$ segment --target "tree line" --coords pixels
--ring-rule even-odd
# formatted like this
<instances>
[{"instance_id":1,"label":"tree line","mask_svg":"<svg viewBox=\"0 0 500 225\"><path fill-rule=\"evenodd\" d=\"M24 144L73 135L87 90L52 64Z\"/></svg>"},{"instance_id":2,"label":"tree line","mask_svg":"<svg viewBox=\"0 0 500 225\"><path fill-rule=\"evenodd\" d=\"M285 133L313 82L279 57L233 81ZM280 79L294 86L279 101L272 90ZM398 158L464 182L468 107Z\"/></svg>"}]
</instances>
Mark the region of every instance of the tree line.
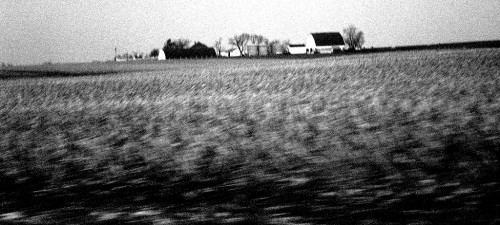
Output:
<instances>
[{"instance_id":1,"label":"tree line","mask_svg":"<svg viewBox=\"0 0 500 225\"><path fill-rule=\"evenodd\" d=\"M220 56L222 52L230 52L237 49L241 56L248 56L246 50L249 44L261 46L265 46L270 50L273 45L280 45L284 46L289 44L288 40L283 41L277 40L269 41L269 39L262 35L256 34L243 33L229 38L228 44L232 47L225 48L223 44L223 37L216 40L213 47L209 47L201 42L195 42L192 46L190 40L182 38L178 39L169 39L166 41L161 49L164 53L167 59L180 58L203 58ZM357 49L361 49L364 42L364 33L353 25L350 25L343 30L343 37L349 51L353 51ZM150 52L150 57L158 57L160 53L160 49L156 48ZM261 50L257 47L257 51ZM257 54L260 55L259 51Z\"/></svg>"},{"instance_id":2,"label":"tree line","mask_svg":"<svg viewBox=\"0 0 500 225\"><path fill-rule=\"evenodd\" d=\"M196 42L192 45L190 45L191 41L190 40L181 38L176 40L168 39L161 50L163 51L167 59L180 58L200 58L215 57L216 55L214 48L211 48L204 44L200 42ZM150 54L151 57L158 57L160 53L160 49L153 49Z\"/></svg>"}]
</instances>

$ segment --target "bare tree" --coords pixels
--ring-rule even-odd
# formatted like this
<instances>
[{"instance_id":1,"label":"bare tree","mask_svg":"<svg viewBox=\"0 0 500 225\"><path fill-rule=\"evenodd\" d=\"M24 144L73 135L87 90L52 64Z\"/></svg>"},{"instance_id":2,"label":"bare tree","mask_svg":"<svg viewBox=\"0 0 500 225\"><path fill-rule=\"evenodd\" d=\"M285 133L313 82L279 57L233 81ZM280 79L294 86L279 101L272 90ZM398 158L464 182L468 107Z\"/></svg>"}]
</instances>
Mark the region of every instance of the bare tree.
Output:
<instances>
[{"instance_id":1,"label":"bare tree","mask_svg":"<svg viewBox=\"0 0 500 225\"><path fill-rule=\"evenodd\" d=\"M243 33L239 35L234 35L234 37L229 39L229 43L234 46L237 47L240 52L241 56L244 56L244 49L245 49L250 38L250 35L246 33Z\"/></svg>"},{"instance_id":2,"label":"bare tree","mask_svg":"<svg viewBox=\"0 0 500 225\"><path fill-rule=\"evenodd\" d=\"M344 36L344 40L347 45L349 45L349 50L360 49L364 43L364 33L356 27L353 25L349 25L348 27L343 29Z\"/></svg>"},{"instance_id":3,"label":"bare tree","mask_svg":"<svg viewBox=\"0 0 500 225\"><path fill-rule=\"evenodd\" d=\"M261 44L266 44L268 43L268 39L262 35L252 34L254 35L250 35L250 39L249 37L251 43L254 44L260 45Z\"/></svg>"},{"instance_id":4,"label":"bare tree","mask_svg":"<svg viewBox=\"0 0 500 225\"><path fill-rule=\"evenodd\" d=\"M283 45L287 46L290 45L291 41L288 39L282 41Z\"/></svg>"},{"instance_id":5,"label":"bare tree","mask_svg":"<svg viewBox=\"0 0 500 225\"><path fill-rule=\"evenodd\" d=\"M221 56L222 48L222 38L219 38L216 42L215 40L214 47L216 50L218 54L218 56Z\"/></svg>"},{"instance_id":6,"label":"bare tree","mask_svg":"<svg viewBox=\"0 0 500 225\"><path fill-rule=\"evenodd\" d=\"M236 48L232 47L232 48L227 49L228 55L228 57L230 57L230 53L234 51Z\"/></svg>"}]
</instances>

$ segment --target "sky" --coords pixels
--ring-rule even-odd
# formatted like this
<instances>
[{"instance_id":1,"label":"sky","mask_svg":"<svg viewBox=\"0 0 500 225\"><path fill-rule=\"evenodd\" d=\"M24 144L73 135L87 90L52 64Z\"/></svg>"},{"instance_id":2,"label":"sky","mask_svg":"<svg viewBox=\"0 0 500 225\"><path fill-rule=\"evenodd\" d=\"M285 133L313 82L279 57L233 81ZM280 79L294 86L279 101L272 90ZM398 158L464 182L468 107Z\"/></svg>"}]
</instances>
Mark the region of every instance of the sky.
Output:
<instances>
[{"instance_id":1,"label":"sky","mask_svg":"<svg viewBox=\"0 0 500 225\"><path fill-rule=\"evenodd\" d=\"M377 47L471 41L488 40L500 40L500 0L413 0L409 1L391 0L244 0L89 0L82 1L54 0L0 0L0 62L18 65L46 63L84 62L109 60L114 57L114 49L121 53L134 51L148 53L154 48L161 48L167 39L187 38L192 41L199 41L209 46L222 37L226 43L228 38L243 32L263 35L269 39L289 40L293 43L304 43L310 32L340 31L352 23L365 33L365 47Z\"/></svg>"}]
</instances>

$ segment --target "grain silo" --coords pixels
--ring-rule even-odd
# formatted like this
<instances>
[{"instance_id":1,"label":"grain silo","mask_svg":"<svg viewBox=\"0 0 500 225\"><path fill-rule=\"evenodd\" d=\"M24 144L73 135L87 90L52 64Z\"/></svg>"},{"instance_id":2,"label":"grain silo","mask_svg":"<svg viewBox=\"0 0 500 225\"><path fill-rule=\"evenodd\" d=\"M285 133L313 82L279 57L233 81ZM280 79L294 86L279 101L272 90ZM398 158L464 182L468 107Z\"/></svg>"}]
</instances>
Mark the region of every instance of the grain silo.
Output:
<instances>
[{"instance_id":1,"label":"grain silo","mask_svg":"<svg viewBox=\"0 0 500 225\"><path fill-rule=\"evenodd\" d=\"M273 44L272 45L272 54L279 55L279 54L283 54L284 50L283 44L279 43L275 43Z\"/></svg>"},{"instance_id":2,"label":"grain silo","mask_svg":"<svg viewBox=\"0 0 500 225\"><path fill-rule=\"evenodd\" d=\"M247 48L248 56L258 56L258 47L260 46L256 45L252 45L254 44L250 45L250 44L246 46L248 47Z\"/></svg>"},{"instance_id":3,"label":"grain silo","mask_svg":"<svg viewBox=\"0 0 500 225\"><path fill-rule=\"evenodd\" d=\"M259 45L258 52L259 50L259 56L267 56L268 54L268 49L267 45Z\"/></svg>"}]
</instances>

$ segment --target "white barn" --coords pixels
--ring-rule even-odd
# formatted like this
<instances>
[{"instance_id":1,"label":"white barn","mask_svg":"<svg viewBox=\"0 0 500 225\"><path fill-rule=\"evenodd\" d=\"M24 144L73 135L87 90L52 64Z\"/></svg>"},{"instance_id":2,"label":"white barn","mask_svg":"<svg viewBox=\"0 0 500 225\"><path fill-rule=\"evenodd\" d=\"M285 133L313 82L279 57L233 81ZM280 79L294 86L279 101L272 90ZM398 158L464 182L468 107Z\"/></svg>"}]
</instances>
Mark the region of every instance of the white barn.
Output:
<instances>
[{"instance_id":1,"label":"white barn","mask_svg":"<svg viewBox=\"0 0 500 225\"><path fill-rule=\"evenodd\" d=\"M325 32L321 33L310 33L306 41L306 54L313 54L317 53L324 54L330 54L336 51L343 51L345 47L345 43L341 34L337 32Z\"/></svg>"},{"instance_id":2,"label":"white barn","mask_svg":"<svg viewBox=\"0 0 500 225\"><path fill-rule=\"evenodd\" d=\"M291 54L306 54L306 45L304 44L290 44L286 47L288 47L288 52Z\"/></svg>"},{"instance_id":3,"label":"white barn","mask_svg":"<svg viewBox=\"0 0 500 225\"><path fill-rule=\"evenodd\" d=\"M159 49L158 60L161 61L166 60L166 56L165 53L162 48Z\"/></svg>"}]
</instances>

